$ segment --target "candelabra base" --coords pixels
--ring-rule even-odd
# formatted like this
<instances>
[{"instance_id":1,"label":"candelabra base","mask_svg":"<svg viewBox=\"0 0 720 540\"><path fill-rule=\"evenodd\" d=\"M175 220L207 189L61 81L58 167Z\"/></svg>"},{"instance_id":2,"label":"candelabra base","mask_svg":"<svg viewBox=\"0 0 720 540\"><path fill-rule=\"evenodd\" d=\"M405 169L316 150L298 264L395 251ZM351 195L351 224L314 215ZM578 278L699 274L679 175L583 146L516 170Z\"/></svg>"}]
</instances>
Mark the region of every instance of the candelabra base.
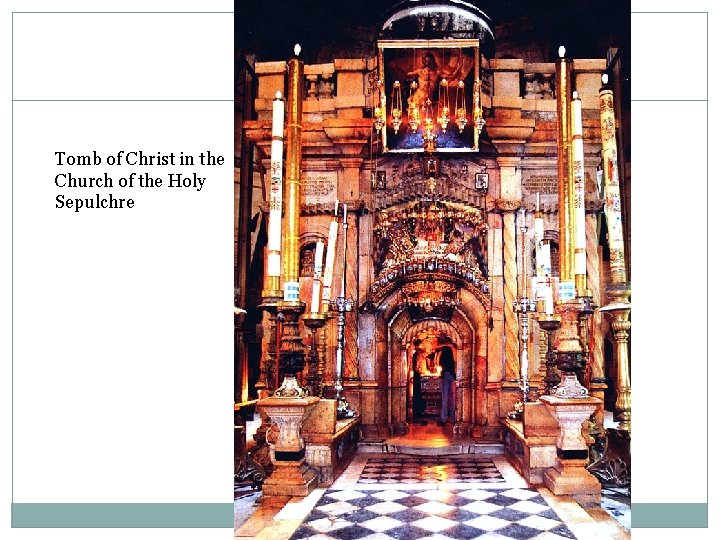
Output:
<instances>
[{"instance_id":1,"label":"candelabra base","mask_svg":"<svg viewBox=\"0 0 720 540\"><path fill-rule=\"evenodd\" d=\"M337 404L337 416L339 419L352 418L358 414L352 410L350 405L346 398L340 395L336 396Z\"/></svg>"},{"instance_id":2,"label":"candelabra base","mask_svg":"<svg viewBox=\"0 0 720 540\"><path fill-rule=\"evenodd\" d=\"M588 389L581 385L575 372L563 372L561 378L560 384L555 387L551 390L551 395L561 398L587 398L589 395Z\"/></svg>"},{"instance_id":3,"label":"candelabra base","mask_svg":"<svg viewBox=\"0 0 720 540\"><path fill-rule=\"evenodd\" d=\"M546 487L555 495L571 495L576 502L584 507L599 506L601 497L601 484L585 467L588 460L564 460L558 459L555 467L547 469L543 476L543 481Z\"/></svg>"},{"instance_id":4,"label":"candelabra base","mask_svg":"<svg viewBox=\"0 0 720 540\"><path fill-rule=\"evenodd\" d=\"M281 385L274 393L274 397L289 398L304 398L309 396L309 390L300 386L295 376L286 375Z\"/></svg>"},{"instance_id":5,"label":"candelabra base","mask_svg":"<svg viewBox=\"0 0 720 540\"><path fill-rule=\"evenodd\" d=\"M279 461L275 463L275 468L271 476L264 481L263 488L263 496L301 497L306 496L316 488L319 480L317 474L305 461L304 457L299 461Z\"/></svg>"},{"instance_id":6,"label":"candelabra base","mask_svg":"<svg viewBox=\"0 0 720 540\"><path fill-rule=\"evenodd\" d=\"M540 399L553 417L557 420L560 428L556 443L557 453L556 463L554 467L546 470L543 476L544 484L556 495L571 495L583 506L595 506L600 503L600 482L584 468L588 462L588 446L582 431L582 423L600 407L601 399L586 396L582 399L567 399L556 396L542 396Z\"/></svg>"},{"instance_id":7,"label":"candelabra base","mask_svg":"<svg viewBox=\"0 0 720 540\"><path fill-rule=\"evenodd\" d=\"M291 396L295 399L285 399L289 396L267 398L259 401L257 405L259 410L278 426L278 435L274 441L269 441L271 450L270 455L275 470L264 483L263 490L264 495L281 496L306 496L317 484L318 480L317 475L305 462L305 444L301 435L303 422L320 400L318 397L299 398L298 396ZM290 377L286 377L285 381L291 386Z\"/></svg>"}]
</instances>

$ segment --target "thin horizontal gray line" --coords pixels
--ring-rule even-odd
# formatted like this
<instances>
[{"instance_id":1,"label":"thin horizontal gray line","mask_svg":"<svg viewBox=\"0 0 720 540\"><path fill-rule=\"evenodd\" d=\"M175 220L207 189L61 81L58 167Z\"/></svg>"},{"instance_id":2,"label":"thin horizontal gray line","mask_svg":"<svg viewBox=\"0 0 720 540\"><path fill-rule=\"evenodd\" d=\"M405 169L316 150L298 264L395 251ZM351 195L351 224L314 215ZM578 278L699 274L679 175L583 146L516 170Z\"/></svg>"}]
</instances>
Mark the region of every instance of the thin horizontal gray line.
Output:
<instances>
[{"instance_id":1,"label":"thin horizontal gray line","mask_svg":"<svg viewBox=\"0 0 720 540\"><path fill-rule=\"evenodd\" d=\"M11 14L88 14L232 14L235 12L215 12L193 11L174 12L170 11L144 11L140 12L130 11L71 11L64 12L50 11L43 11L21 12L15 11Z\"/></svg>"},{"instance_id":2,"label":"thin horizontal gray line","mask_svg":"<svg viewBox=\"0 0 720 540\"><path fill-rule=\"evenodd\" d=\"M707 99L631 99L631 102L706 102L710 101Z\"/></svg>"},{"instance_id":3,"label":"thin horizontal gray line","mask_svg":"<svg viewBox=\"0 0 720 540\"><path fill-rule=\"evenodd\" d=\"M655 12L651 11L635 12L631 11L631 14L706 14L706 15L710 12L706 11L688 11L690 12L682 11L669 11Z\"/></svg>"}]
</instances>

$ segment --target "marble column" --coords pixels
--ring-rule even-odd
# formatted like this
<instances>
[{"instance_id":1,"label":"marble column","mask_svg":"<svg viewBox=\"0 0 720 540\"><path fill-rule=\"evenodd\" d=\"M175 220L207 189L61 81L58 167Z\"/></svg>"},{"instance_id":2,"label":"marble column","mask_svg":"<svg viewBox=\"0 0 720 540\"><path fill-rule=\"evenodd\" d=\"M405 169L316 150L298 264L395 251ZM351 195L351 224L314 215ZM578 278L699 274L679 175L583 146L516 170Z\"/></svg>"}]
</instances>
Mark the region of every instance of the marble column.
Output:
<instances>
[{"instance_id":1,"label":"marble column","mask_svg":"<svg viewBox=\"0 0 720 540\"><path fill-rule=\"evenodd\" d=\"M500 200L496 201L498 209L502 211L503 273L504 327L505 345L504 352L505 370L504 377L505 381L513 379L517 380L520 376L519 355L519 324L517 315L514 311L513 304L518 298L518 268L517 231L515 214L520 205L521 197L521 182L519 168L520 158L512 156L502 156L497 158L497 162L500 169Z\"/></svg>"},{"instance_id":2,"label":"marble column","mask_svg":"<svg viewBox=\"0 0 720 540\"><path fill-rule=\"evenodd\" d=\"M505 347L505 378L517 378L519 374L519 324L513 309L513 304L517 299L518 294L515 231L515 217L514 210L503 214L503 248L504 270L504 289Z\"/></svg>"},{"instance_id":3,"label":"marble column","mask_svg":"<svg viewBox=\"0 0 720 540\"><path fill-rule=\"evenodd\" d=\"M505 346L504 350L505 364L504 380L519 379L519 323L512 304L517 300L518 292L517 251L516 246L515 205L510 205L510 209L504 212L503 217L503 272L504 326Z\"/></svg>"},{"instance_id":4,"label":"marble column","mask_svg":"<svg viewBox=\"0 0 720 540\"><path fill-rule=\"evenodd\" d=\"M389 350L388 337L387 338L388 327L386 322L378 320L375 330L375 354L374 361L376 366L377 380L379 386L375 394L376 412L376 416L374 420L374 435L378 437L385 437L390 436L388 407L389 377L387 366ZM369 419L363 418L363 422L371 423Z\"/></svg>"},{"instance_id":5,"label":"marble column","mask_svg":"<svg viewBox=\"0 0 720 540\"><path fill-rule=\"evenodd\" d=\"M588 389L591 395L600 399L602 403L594 416L596 424L601 431L604 423L604 395L607 388L605 377L604 355L603 350L602 313L596 309L588 319L588 324L592 331L589 337L588 350L588 362L590 366L590 375L588 383ZM597 303L601 304L602 294L600 279L600 253L598 231L598 217L596 213L588 213L586 217L587 273L587 285Z\"/></svg>"},{"instance_id":6,"label":"marble column","mask_svg":"<svg viewBox=\"0 0 720 540\"><path fill-rule=\"evenodd\" d=\"M348 157L339 159L342 169L338 186L338 195L341 201L348 203L348 233L346 297L354 299L356 306L354 310L346 313L345 340L345 354L343 375L344 379L344 385L350 388L357 385L359 378L358 355L358 322L357 311L359 296L358 219L360 169L364 160L358 157ZM342 261L338 261L338 265L342 266Z\"/></svg>"},{"instance_id":7,"label":"marble column","mask_svg":"<svg viewBox=\"0 0 720 540\"><path fill-rule=\"evenodd\" d=\"M491 303L487 317L488 328L487 333L487 351L483 353L494 360L487 365L487 382L499 382L503 380L504 332L504 319L503 314L504 306L503 283L503 274L504 270L503 259L502 216L495 214L490 214L489 219L491 223L491 227L488 232L488 254L491 294Z\"/></svg>"}]
</instances>

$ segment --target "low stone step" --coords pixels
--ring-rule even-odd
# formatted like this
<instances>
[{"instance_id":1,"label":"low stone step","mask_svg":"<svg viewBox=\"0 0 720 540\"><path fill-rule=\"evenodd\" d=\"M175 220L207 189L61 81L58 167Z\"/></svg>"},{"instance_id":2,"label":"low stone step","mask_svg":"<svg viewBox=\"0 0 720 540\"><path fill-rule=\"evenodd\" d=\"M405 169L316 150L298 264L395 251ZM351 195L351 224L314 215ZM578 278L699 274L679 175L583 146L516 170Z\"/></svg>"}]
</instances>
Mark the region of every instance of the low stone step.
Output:
<instances>
[{"instance_id":1,"label":"low stone step","mask_svg":"<svg viewBox=\"0 0 720 540\"><path fill-rule=\"evenodd\" d=\"M477 443L473 442L452 444L441 446L426 446L380 442L360 442L358 448L358 452L363 453L389 453L415 455L430 455L434 456L472 454L491 455L502 455L504 451L502 443Z\"/></svg>"}]
</instances>

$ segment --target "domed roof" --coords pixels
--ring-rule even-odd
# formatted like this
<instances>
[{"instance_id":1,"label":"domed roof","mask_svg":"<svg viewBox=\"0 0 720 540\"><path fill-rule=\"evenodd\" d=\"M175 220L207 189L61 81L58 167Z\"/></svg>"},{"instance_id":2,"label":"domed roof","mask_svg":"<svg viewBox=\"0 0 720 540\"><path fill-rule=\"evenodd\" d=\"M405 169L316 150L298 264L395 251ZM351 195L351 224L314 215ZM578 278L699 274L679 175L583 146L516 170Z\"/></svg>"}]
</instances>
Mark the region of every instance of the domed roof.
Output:
<instances>
[{"instance_id":1,"label":"domed roof","mask_svg":"<svg viewBox=\"0 0 720 540\"><path fill-rule=\"evenodd\" d=\"M474 5L462 0L403 0L391 8L381 26L379 34L380 39L477 39L482 42L484 51L491 52L494 48L494 37L490 17Z\"/></svg>"}]
</instances>

